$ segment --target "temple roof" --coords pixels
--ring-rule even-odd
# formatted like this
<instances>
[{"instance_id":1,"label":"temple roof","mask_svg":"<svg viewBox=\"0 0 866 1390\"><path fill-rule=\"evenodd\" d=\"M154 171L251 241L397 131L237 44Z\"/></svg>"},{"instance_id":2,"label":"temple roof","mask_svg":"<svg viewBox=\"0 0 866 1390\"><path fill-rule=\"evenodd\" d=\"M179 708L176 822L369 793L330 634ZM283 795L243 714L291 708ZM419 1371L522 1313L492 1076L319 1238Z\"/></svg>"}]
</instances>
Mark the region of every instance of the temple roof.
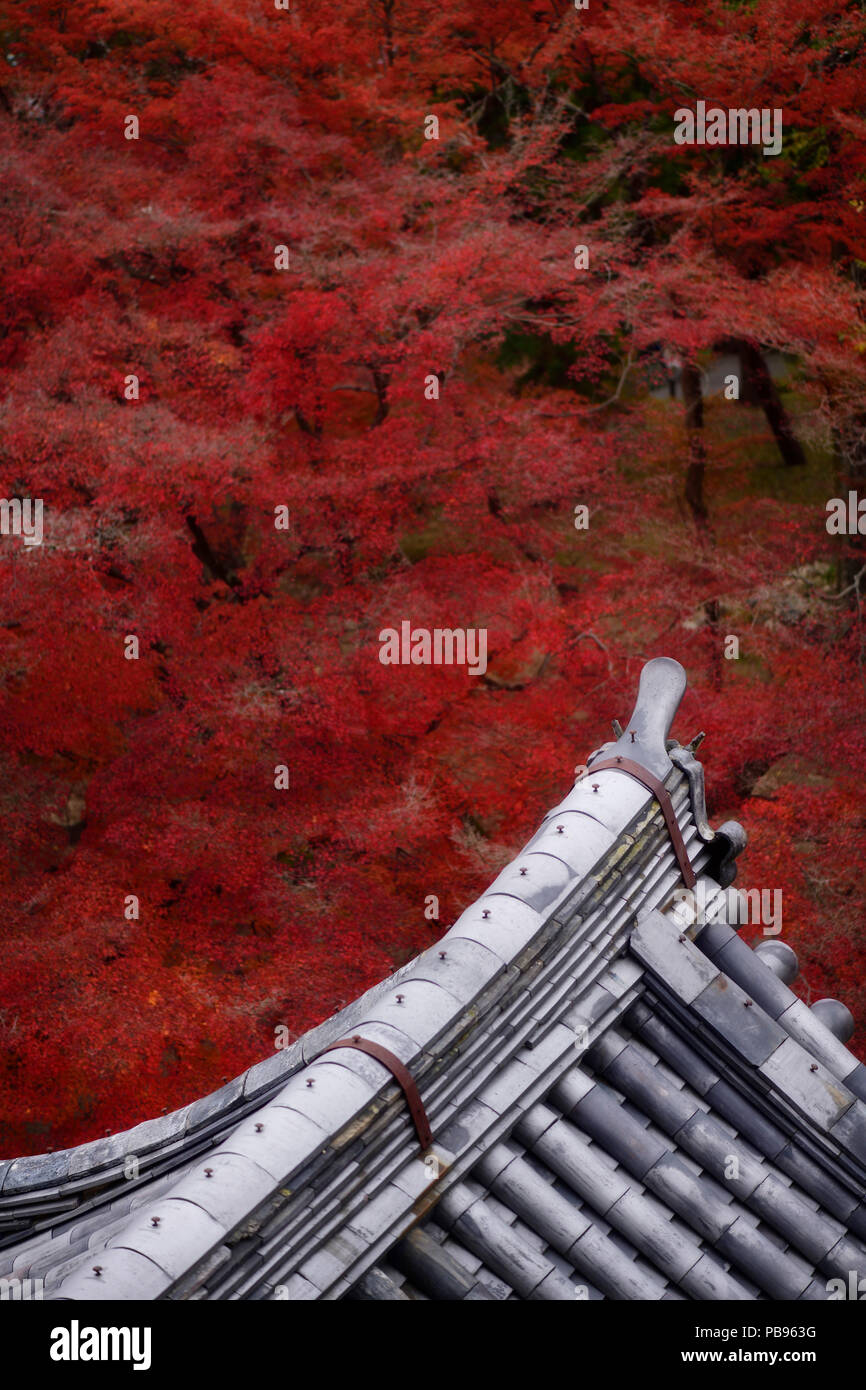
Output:
<instances>
[{"instance_id":1,"label":"temple roof","mask_svg":"<svg viewBox=\"0 0 866 1390\"><path fill-rule=\"evenodd\" d=\"M634 714L618 738L590 755L585 772L520 853L433 947L298 1041L191 1106L92 1145L0 1164L0 1274L44 1279L46 1299L828 1299L833 1278L866 1277L866 1068L845 1046L853 1021L836 1000L809 1007L791 991L797 960L770 925L753 951L737 933L745 902L730 885L745 835L734 821L713 832L705 819L702 770L692 751L667 737L686 682L679 664L662 657L645 666Z\"/></svg>"}]
</instances>

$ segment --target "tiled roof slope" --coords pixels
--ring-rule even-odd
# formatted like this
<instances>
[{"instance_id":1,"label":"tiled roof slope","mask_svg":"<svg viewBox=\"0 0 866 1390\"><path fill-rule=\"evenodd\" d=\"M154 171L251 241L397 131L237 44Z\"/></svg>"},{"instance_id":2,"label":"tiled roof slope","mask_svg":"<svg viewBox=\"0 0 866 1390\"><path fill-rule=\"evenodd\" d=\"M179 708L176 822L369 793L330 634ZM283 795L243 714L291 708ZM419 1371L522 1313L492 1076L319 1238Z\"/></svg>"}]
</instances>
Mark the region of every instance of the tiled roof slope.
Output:
<instances>
[{"instance_id":1,"label":"tiled roof slope","mask_svg":"<svg viewBox=\"0 0 866 1390\"><path fill-rule=\"evenodd\" d=\"M745 836L734 822L714 833L706 823L701 766L667 735L686 682L679 664L660 658L644 667L635 713L619 739L592 754L588 766L622 756L665 784L692 869L710 898L703 919L682 896L681 868L654 792L617 767L580 779L518 856L435 946L294 1046L194 1106L96 1145L10 1164L0 1191L0 1272L45 1279L45 1297L67 1299L601 1298L680 1299L827 1298L829 1278L866 1275L866 1068L843 1046L851 1016L832 1000L809 1009L789 990L794 954L773 939L752 951L722 919L734 903L727 889ZM386 1048L412 1072L432 1128L433 1144L421 1153L403 1093L383 1063L354 1049L321 1050L347 1033ZM138 1156L138 1176L123 1178L124 1157Z\"/></svg>"},{"instance_id":2,"label":"tiled roof slope","mask_svg":"<svg viewBox=\"0 0 866 1390\"><path fill-rule=\"evenodd\" d=\"M864 1070L818 1016L803 1005L774 972L775 953L762 946L754 953L727 927L707 927L693 940L673 913L648 912L634 929L627 958L644 970L642 994L517 1122L506 1141L493 1144L474 1167L353 1291L352 1296L404 1298L828 1299L828 1281L866 1275L866 1146Z\"/></svg>"}]
</instances>

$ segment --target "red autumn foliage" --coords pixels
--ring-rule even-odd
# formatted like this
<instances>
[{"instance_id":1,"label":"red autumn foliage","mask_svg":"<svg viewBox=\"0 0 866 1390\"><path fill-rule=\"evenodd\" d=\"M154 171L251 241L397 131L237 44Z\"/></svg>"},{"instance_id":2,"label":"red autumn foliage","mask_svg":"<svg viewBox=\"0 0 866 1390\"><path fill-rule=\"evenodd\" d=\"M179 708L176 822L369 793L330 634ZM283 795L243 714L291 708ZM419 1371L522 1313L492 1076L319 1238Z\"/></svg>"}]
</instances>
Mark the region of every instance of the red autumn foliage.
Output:
<instances>
[{"instance_id":1,"label":"red autumn foliage","mask_svg":"<svg viewBox=\"0 0 866 1390\"><path fill-rule=\"evenodd\" d=\"M674 733L686 740L702 726L711 817L739 817L751 835L741 881L784 890L785 936L800 953L805 994L837 993L863 1021L864 663L859 538L827 535L824 503L865 478L863 13L837 0L593 3L587 12L550 0L515 7L456 0L431 8L396 0L293 1L289 11L248 3L54 4L11 0L0 23L1 493L45 500L44 545L0 536L3 787L0 1145L13 1154L76 1143L192 1100L267 1053L280 1023L299 1034L430 942L487 883L569 785L569 773L629 710L642 661L662 652L683 661L691 681ZM675 144L674 111L697 102L783 110L783 151ZM407 618L419 626L488 629L489 668L382 666L377 634ZM738 403L709 392L688 409L653 390L663 349L694 370L730 359L752 364L751 390ZM780 390L760 377L761 352L788 369ZM740 636L740 660L724 658L725 635ZM276 766L290 768L289 790L274 788ZM138 636L139 660L124 659L126 636Z\"/></svg>"}]
</instances>

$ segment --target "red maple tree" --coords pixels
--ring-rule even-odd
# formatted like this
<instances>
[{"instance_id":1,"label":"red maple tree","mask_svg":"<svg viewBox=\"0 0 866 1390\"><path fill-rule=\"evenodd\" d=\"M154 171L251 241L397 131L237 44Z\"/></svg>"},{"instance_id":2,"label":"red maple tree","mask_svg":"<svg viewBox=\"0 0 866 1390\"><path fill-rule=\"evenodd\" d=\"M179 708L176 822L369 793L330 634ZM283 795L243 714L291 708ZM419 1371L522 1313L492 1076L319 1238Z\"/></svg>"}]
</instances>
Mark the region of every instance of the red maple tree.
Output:
<instances>
[{"instance_id":1,"label":"red maple tree","mask_svg":"<svg viewBox=\"0 0 866 1390\"><path fill-rule=\"evenodd\" d=\"M686 740L702 726L711 815L741 818L751 835L743 881L784 889L786 938L800 951L803 991L836 993L864 1016L858 866L864 852L864 637L860 609L861 537L827 535L824 502L864 480L862 12L837 0L595 5L585 12L548 0L517 8L455 0L426 11L401 0L307 6L77 4L12 0L3 19L0 400L3 495L44 499L43 546L0 536L3 783L0 1141L9 1154L78 1142L190 1100L264 1055L281 1023L298 1034L429 943L489 881L568 786L570 770L629 710L641 662L664 651L685 663L691 683L675 732ZM697 102L783 111L784 148L677 146L673 113ZM487 629L488 668L381 665L378 633L407 619L420 626ZM734 361L740 401L707 390L703 369ZM658 372L663 353L680 357L684 400L670 402ZM739 635L740 660L724 658L726 636Z\"/></svg>"}]
</instances>

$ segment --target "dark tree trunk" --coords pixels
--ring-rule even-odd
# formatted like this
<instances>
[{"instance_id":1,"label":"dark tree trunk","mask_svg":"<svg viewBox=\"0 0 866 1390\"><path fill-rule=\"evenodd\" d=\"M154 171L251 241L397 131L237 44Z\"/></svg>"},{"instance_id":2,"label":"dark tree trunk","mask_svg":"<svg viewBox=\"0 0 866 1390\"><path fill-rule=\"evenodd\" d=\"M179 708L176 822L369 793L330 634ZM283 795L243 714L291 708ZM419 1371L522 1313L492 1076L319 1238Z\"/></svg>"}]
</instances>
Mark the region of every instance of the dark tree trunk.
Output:
<instances>
[{"instance_id":1,"label":"dark tree trunk","mask_svg":"<svg viewBox=\"0 0 866 1390\"><path fill-rule=\"evenodd\" d=\"M739 354L744 383L748 397L761 407L772 431L783 462L787 466L802 466L806 464L806 457L802 446L797 438L790 418L783 405L761 350L753 343L747 340L736 340L736 349Z\"/></svg>"},{"instance_id":2,"label":"dark tree trunk","mask_svg":"<svg viewBox=\"0 0 866 1390\"><path fill-rule=\"evenodd\" d=\"M212 577L231 587L237 588L241 582L216 552L193 514L187 514L184 520L194 540L192 547L193 554L210 573Z\"/></svg>"},{"instance_id":3,"label":"dark tree trunk","mask_svg":"<svg viewBox=\"0 0 866 1390\"><path fill-rule=\"evenodd\" d=\"M395 54L393 30L393 14L395 0L383 0L382 8L385 44L384 48L387 67L393 66Z\"/></svg>"},{"instance_id":4,"label":"dark tree trunk","mask_svg":"<svg viewBox=\"0 0 866 1390\"><path fill-rule=\"evenodd\" d=\"M834 447L837 496L847 500L849 490L857 491L858 499L866 498L866 411L839 412L831 429ZM859 533L848 537L847 555L836 565L840 590L852 586L866 563L866 539ZM866 586L861 578L859 590L851 598L852 604L859 602L860 592L866 593Z\"/></svg>"},{"instance_id":5,"label":"dark tree trunk","mask_svg":"<svg viewBox=\"0 0 866 1390\"><path fill-rule=\"evenodd\" d=\"M700 370L695 362L687 360L683 364L681 380L685 405L685 416L689 454L685 485L685 497L697 525L703 528L707 525L708 514L704 498L704 481L706 465L706 454L703 435L703 404Z\"/></svg>"},{"instance_id":6,"label":"dark tree trunk","mask_svg":"<svg viewBox=\"0 0 866 1390\"><path fill-rule=\"evenodd\" d=\"M372 425L379 426L387 417L389 412L388 393L389 377L375 368L370 368L373 379L377 397L377 412Z\"/></svg>"}]
</instances>

